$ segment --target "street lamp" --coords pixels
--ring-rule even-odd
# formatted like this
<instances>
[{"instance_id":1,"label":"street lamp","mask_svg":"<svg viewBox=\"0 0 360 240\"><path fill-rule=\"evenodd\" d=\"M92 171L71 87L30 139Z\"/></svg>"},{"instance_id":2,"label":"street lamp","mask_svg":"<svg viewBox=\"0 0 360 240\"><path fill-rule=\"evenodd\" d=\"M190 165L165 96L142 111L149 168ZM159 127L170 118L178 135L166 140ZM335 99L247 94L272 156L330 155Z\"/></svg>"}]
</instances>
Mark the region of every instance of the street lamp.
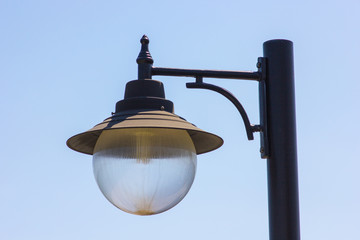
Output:
<instances>
[{"instance_id":1,"label":"street lamp","mask_svg":"<svg viewBox=\"0 0 360 240\"><path fill-rule=\"evenodd\" d=\"M173 207L183 199L189 190L194 179L197 164L196 155L215 150L223 144L223 140L214 134L204 131L180 117L174 114L173 103L165 98L163 84L151 78L155 75L193 77L197 81L186 84L187 88L195 88L206 89L218 92L231 101L238 110L243 119L248 140L253 140L253 132L260 132L261 157L267 159L268 169L268 191L270 240L300 240L296 137L293 54L292 42L287 40L271 40L263 43L264 55L258 59L257 72L181 69L153 67L153 60L148 49L149 39L144 35L140 41L142 45L137 61L138 65L138 79L126 83L125 98L117 103L115 113L88 131L76 135L67 140L67 144L72 150L93 155L93 167L95 178L104 196L114 205L124 211L139 215L150 215L160 213ZM229 92L221 87L203 82L203 78L221 78L251 80L259 82L260 124L251 125L247 115L240 102Z\"/></svg>"}]
</instances>

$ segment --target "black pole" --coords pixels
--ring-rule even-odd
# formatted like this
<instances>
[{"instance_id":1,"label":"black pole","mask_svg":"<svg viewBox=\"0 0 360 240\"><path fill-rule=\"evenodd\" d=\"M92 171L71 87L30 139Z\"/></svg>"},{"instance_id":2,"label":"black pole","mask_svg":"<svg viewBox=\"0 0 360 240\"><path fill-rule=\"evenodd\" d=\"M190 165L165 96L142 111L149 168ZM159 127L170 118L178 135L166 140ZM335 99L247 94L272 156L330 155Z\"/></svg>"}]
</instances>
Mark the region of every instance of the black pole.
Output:
<instances>
[{"instance_id":1,"label":"black pole","mask_svg":"<svg viewBox=\"0 0 360 240\"><path fill-rule=\"evenodd\" d=\"M264 56L267 60L266 88L267 122L269 145L269 149L270 153L267 161L268 169L268 190L269 212L269 228L270 240L300 240L299 202L298 197L297 151L296 136L295 103L294 84L293 49L293 45L291 41L285 40L272 40L264 43Z\"/></svg>"}]
</instances>

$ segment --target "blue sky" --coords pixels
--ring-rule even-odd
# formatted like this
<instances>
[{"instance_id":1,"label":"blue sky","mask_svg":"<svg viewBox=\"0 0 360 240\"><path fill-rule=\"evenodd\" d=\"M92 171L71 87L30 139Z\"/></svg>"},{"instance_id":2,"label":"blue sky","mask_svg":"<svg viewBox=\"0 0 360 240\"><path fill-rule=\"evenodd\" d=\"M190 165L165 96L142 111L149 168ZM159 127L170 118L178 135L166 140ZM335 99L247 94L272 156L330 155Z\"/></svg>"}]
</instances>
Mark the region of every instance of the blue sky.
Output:
<instances>
[{"instance_id":1,"label":"blue sky","mask_svg":"<svg viewBox=\"0 0 360 240\"><path fill-rule=\"evenodd\" d=\"M331 1L191 1L187 0L179 1L36 1L0 0L0 79L1 83L0 106L1 117L0 220L0 238L8 240L30 239L175 239L268 239L266 161L259 158L259 136L248 143L241 118L229 101L214 92L186 89L185 84L193 79L162 77L153 77L164 82L167 99L174 101L176 113L201 128L219 135L225 140L224 146L213 152L199 156L197 173L192 189L179 205L165 213L149 217L134 216L118 210L107 201L98 189L92 171L91 157L69 150L64 143L70 136L88 129L109 116L118 100L122 99L126 82L137 77L136 58L140 48L139 40L144 33L150 37L150 50L155 61L154 66L165 67L237 70L256 70L256 58L262 55L262 42L272 39L283 38L294 41L301 227L302 239L337 239L356 240L360 238L359 221L360 210L359 169L360 130L358 62L360 51L360 4L357 0ZM244 81L205 79L205 82L215 83L233 92L243 104L252 123L258 123L257 83Z\"/></svg>"}]
</instances>

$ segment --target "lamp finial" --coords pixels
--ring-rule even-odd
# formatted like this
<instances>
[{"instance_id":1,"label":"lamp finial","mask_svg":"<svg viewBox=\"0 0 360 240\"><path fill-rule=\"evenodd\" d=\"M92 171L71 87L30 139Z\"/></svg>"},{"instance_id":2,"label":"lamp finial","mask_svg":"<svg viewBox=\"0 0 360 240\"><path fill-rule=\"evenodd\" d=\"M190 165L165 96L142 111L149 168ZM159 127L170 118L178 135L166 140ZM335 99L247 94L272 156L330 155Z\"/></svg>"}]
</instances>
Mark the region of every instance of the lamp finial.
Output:
<instances>
[{"instance_id":1,"label":"lamp finial","mask_svg":"<svg viewBox=\"0 0 360 240\"><path fill-rule=\"evenodd\" d=\"M148 46L149 42L149 38L144 34L140 41L141 45L141 50L136 61L137 61L138 64L145 63L152 64L153 62L153 60L151 54L150 54Z\"/></svg>"}]
</instances>

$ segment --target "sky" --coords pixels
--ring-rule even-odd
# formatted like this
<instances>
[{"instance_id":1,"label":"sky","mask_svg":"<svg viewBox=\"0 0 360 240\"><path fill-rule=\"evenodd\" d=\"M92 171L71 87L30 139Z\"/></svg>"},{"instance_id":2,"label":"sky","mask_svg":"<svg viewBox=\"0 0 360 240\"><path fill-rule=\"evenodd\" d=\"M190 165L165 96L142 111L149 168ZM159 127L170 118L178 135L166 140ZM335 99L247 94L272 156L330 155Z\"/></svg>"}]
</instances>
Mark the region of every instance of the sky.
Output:
<instances>
[{"instance_id":1,"label":"sky","mask_svg":"<svg viewBox=\"0 0 360 240\"><path fill-rule=\"evenodd\" d=\"M135 61L140 49L139 39L146 33L150 40L150 50L156 67L256 71L256 59L262 56L262 43L271 39L290 39L294 45L299 181L301 239L360 240L360 180L359 141L360 124L359 98L360 84L358 71L360 48L360 2L356 0L282 1L189 0L177 1L108 1L86 0L38 1L0 0L0 111L1 115L0 162L0 238L5 240L112 239L209 239L268 239L266 160L260 158L258 133L253 141L247 140L243 123L235 107L221 95L211 91L186 89L185 83L194 79L171 77L153 77L164 83L167 98L175 103L175 113L205 130L221 136L225 143L220 149L199 156L195 180L188 194L177 206L162 214L144 217L127 214L112 206L99 191L93 176L91 156L70 150L65 143L69 137L89 129L109 116L114 111L115 103L123 98L125 83L137 78L137 66ZM231 91L242 103L252 123L257 124L259 120L257 83L250 81L204 79Z\"/></svg>"}]
</instances>

